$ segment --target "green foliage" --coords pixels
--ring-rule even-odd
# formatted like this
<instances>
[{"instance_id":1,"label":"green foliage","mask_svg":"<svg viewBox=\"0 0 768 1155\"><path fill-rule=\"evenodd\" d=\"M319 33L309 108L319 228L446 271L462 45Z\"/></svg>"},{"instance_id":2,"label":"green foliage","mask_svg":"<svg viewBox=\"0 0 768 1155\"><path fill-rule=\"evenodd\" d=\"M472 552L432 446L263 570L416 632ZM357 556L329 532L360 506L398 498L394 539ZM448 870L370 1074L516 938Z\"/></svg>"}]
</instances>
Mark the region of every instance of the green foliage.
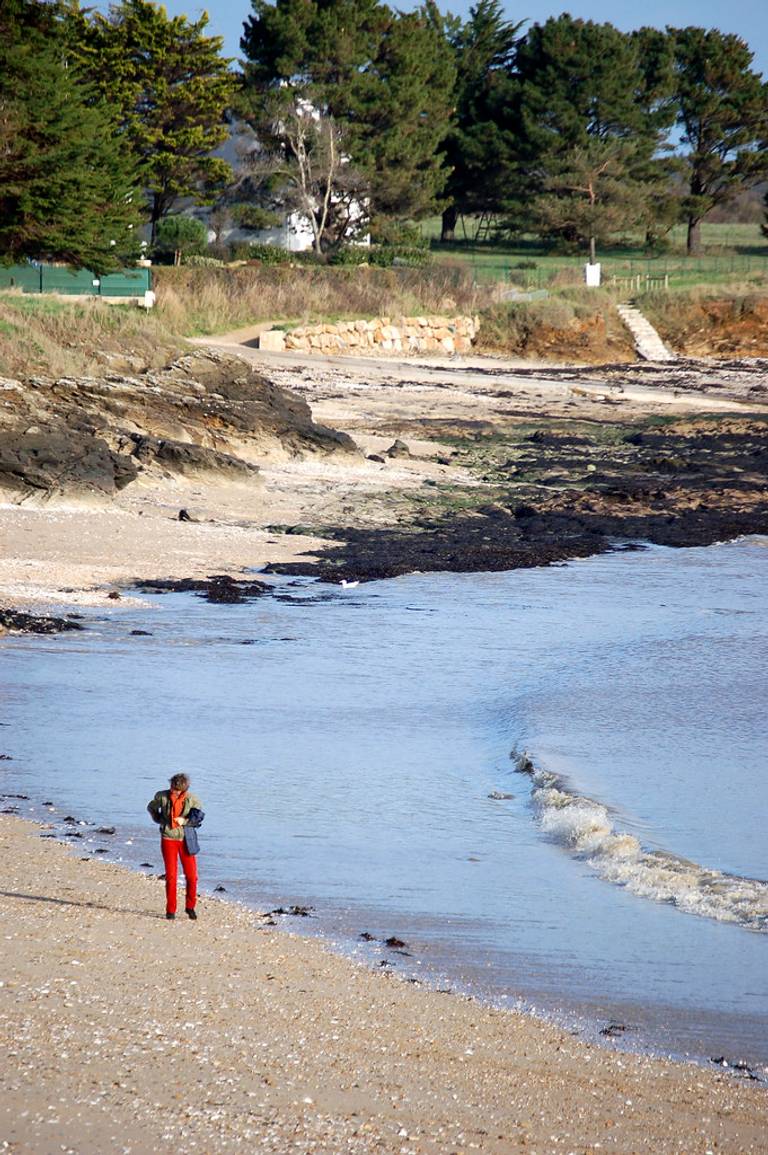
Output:
<instances>
[{"instance_id":1,"label":"green foliage","mask_svg":"<svg viewBox=\"0 0 768 1155\"><path fill-rule=\"evenodd\" d=\"M441 145L450 115L455 71L441 15L430 0L415 12L399 14L377 0L275 0L253 0L253 15L247 20L242 45L246 58L242 109L245 117L275 158L283 185L294 193L294 204L313 223L316 252L340 248L364 228L366 205L375 213L403 218L417 217L433 209L447 177Z\"/></svg>"},{"instance_id":2,"label":"green foliage","mask_svg":"<svg viewBox=\"0 0 768 1155\"><path fill-rule=\"evenodd\" d=\"M400 221L384 217L380 217L371 222L370 240L373 244L407 249L429 248L429 237L423 234L419 226L415 222Z\"/></svg>"},{"instance_id":3,"label":"green foliage","mask_svg":"<svg viewBox=\"0 0 768 1155\"><path fill-rule=\"evenodd\" d=\"M28 0L9 0L0 12L0 257L10 262L31 258L63 260L105 273L137 254L138 199L135 170L116 138L110 111L95 95L78 69L70 63L58 6Z\"/></svg>"},{"instance_id":4,"label":"green foliage","mask_svg":"<svg viewBox=\"0 0 768 1155\"><path fill-rule=\"evenodd\" d=\"M581 244L590 243L590 260L595 261L595 245L598 240L605 241L613 234L638 225L642 222L647 185L627 179L627 168L632 159L632 147L622 142L591 139L586 147L573 149L552 160L550 174L547 178L544 193L537 198L536 205L541 236L559 237Z\"/></svg>"},{"instance_id":5,"label":"green foliage","mask_svg":"<svg viewBox=\"0 0 768 1155\"><path fill-rule=\"evenodd\" d=\"M277 245L260 244L248 242L242 249L237 243L237 250L241 254L238 259L256 260L263 264L271 266L289 264L294 260L296 255Z\"/></svg>"},{"instance_id":6,"label":"green foliage","mask_svg":"<svg viewBox=\"0 0 768 1155\"><path fill-rule=\"evenodd\" d=\"M753 55L744 41L737 36L713 30L690 27L671 31L674 45L674 78L678 122L687 151L685 158L687 191L685 210L688 222L688 250L695 253L700 247L700 221L713 207L726 202L744 189L768 177L768 85L750 67Z\"/></svg>"},{"instance_id":7,"label":"green foliage","mask_svg":"<svg viewBox=\"0 0 768 1155\"><path fill-rule=\"evenodd\" d=\"M352 267L366 265L370 263L371 250L366 247L345 246L336 250L329 255L328 262L330 265Z\"/></svg>"},{"instance_id":8,"label":"green foliage","mask_svg":"<svg viewBox=\"0 0 768 1155\"><path fill-rule=\"evenodd\" d=\"M669 177L663 151L672 116L670 98L671 57L662 34L647 30L628 36L609 24L598 24L564 15L534 26L519 44L517 54L518 164L525 181L517 193L534 209L528 221L546 235L574 243L651 221L667 193Z\"/></svg>"},{"instance_id":9,"label":"green foliage","mask_svg":"<svg viewBox=\"0 0 768 1155\"><path fill-rule=\"evenodd\" d=\"M450 201L443 214L442 240L453 238L458 213L497 212L509 198L510 183L514 182L517 133L514 112L515 80L513 69L520 25L505 21L500 0L479 0L470 10L469 21L455 30L451 38L456 58L457 75L454 118L445 143L448 162L452 170L445 193Z\"/></svg>"},{"instance_id":10,"label":"green foliage","mask_svg":"<svg viewBox=\"0 0 768 1155\"><path fill-rule=\"evenodd\" d=\"M184 258L184 264L190 267L217 268L224 267L225 263L222 259L207 255L192 253Z\"/></svg>"},{"instance_id":11,"label":"green foliage","mask_svg":"<svg viewBox=\"0 0 768 1155\"><path fill-rule=\"evenodd\" d=\"M182 215L167 216L158 224L154 252L159 258L172 256L174 264L178 264L191 255L204 255L208 242L208 231L204 223L195 218Z\"/></svg>"},{"instance_id":12,"label":"green foliage","mask_svg":"<svg viewBox=\"0 0 768 1155\"><path fill-rule=\"evenodd\" d=\"M225 115L235 93L236 77L229 70L229 61L221 56L222 38L206 36L207 14L192 22L185 16L169 18L164 8L146 0L123 0L111 6L108 16L91 10L73 17L75 51L106 98L115 106L123 141L139 163L149 199L149 215L154 239L157 223L170 212L180 198L191 197L199 204L210 203L218 190L233 178L230 165L210 153L228 137Z\"/></svg>"}]
</instances>

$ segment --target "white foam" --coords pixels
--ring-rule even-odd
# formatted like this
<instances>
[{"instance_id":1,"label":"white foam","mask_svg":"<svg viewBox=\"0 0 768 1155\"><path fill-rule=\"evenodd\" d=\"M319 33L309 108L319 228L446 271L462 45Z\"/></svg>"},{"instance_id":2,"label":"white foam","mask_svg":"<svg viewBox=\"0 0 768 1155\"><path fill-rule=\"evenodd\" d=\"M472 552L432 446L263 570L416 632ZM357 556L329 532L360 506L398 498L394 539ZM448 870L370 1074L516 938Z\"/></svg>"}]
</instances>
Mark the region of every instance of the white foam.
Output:
<instances>
[{"instance_id":1,"label":"white foam","mask_svg":"<svg viewBox=\"0 0 768 1155\"><path fill-rule=\"evenodd\" d=\"M768 882L723 873L666 852L645 850L634 835L615 829L609 809L598 801L574 793L560 777L535 765L527 753L512 751L518 771L531 777L531 792L541 830L575 855L586 860L601 877L638 895L659 902L670 903L689 913L739 925L758 932L768 933Z\"/></svg>"}]
</instances>

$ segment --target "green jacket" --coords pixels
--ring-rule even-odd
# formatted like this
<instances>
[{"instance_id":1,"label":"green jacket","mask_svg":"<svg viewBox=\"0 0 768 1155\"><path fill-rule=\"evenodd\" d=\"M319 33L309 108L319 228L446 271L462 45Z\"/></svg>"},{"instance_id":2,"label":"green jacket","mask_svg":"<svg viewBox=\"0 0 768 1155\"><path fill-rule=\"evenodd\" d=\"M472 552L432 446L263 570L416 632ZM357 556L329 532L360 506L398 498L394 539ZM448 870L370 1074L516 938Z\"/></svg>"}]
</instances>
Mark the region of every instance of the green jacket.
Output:
<instances>
[{"instance_id":1,"label":"green jacket","mask_svg":"<svg viewBox=\"0 0 768 1155\"><path fill-rule=\"evenodd\" d=\"M166 789L156 793L147 806L147 811L155 822L161 826L161 837L180 841L184 836L184 827L178 827L173 830L170 826L170 790ZM203 809L200 800L190 792L187 793L181 815L186 818L192 808Z\"/></svg>"}]
</instances>

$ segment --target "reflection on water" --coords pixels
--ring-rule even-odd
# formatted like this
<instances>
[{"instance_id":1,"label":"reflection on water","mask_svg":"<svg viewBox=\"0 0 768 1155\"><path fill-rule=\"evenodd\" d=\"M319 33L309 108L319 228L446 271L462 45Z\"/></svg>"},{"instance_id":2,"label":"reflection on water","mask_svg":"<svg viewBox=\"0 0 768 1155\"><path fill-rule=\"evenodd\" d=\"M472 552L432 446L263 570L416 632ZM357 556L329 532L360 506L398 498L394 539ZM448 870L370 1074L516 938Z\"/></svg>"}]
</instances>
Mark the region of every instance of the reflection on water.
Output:
<instances>
[{"instance_id":1,"label":"reflection on water","mask_svg":"<svg viewBox=\"0 0 768 1155\"><path fill-rule=\"evenodd\" d=\"M149 611L116 611L77 637L8 640L3 644L4 739L15 762L2 764L9 786L93 820L118 825L120 853L136 862L157 859L154 833L143 825L143 807L173 769L189 769L206 806L203 877L256 904L313 903L317 927L350 940L361 932L407 937L414 960L396 959L398 967L426 965L494 993L631 1020L637 1035L679 1050L731 1052L768 1060L767 936L677 909L600 878L589 855L569 853L545 830L528 781L509 758L513 746L529 750L537 765L609 815L610 829L648 851L659 850L729 876L766 879L765 702L765 550L755 541L702 549L609 555L550 569L487 575L419 575L347 589L281 582L279 595L244 606L214 606L188 595L154 596Z\"/></svg>"}]
</instances>

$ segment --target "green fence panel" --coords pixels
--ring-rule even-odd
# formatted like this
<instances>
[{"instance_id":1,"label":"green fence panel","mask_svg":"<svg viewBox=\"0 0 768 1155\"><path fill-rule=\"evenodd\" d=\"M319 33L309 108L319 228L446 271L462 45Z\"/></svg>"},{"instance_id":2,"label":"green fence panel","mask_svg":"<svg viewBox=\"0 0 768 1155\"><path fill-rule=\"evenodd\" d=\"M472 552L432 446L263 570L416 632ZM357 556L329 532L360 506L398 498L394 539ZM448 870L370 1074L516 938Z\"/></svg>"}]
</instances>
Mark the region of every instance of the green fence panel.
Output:
<instances>
[{"instance_id":1,"label":"green fence panel","mask_svg":"<svg viewBox=\"0 0 768 1155\"><path fill-rule=\"evenodd\" d=\"M20 289L26 293L55 293L69 295L88 295L110 297L141 297L152 287L151 268L126 269L100 277L86 269L75 270L67 267L20 265L16 266L0 266L0 289Z\"/></svg>"},{"instance_id":2,"label":"green fence panel","mask_svg":"<svg viewBox=\"0 0 768 1155\"><path fill-rule=\"evenodd\" d=\"M139 268L106 275L101 278L101 287L100 291L102 296L128 297L143 296L146 291L151 289L151 270L147 268Z\"/></svg>"},{"instance_id":3,"label":"green fence panel","mask_svg":"<svg viewBox=\"0 0 768 1155\"><path fill-rule=\"evenodd\" d=\"M98 295L99 289L99 279L91 272L85 269L75 270L64 267L47 266L43 268L42 291L70 295Z\"/></svg>"},{"instance_id":4,"label":"green fence panel","mask_svg":"<svg viewBox=\"0 0 768 1155\"><path fill-rule=\"evenodd\" d=\"M7 289L20 289L25 292L32 292L39 293L41 289L41 268L29 265L21 266L0 266L0 288Z\"/></svg>"}]
</instances>

